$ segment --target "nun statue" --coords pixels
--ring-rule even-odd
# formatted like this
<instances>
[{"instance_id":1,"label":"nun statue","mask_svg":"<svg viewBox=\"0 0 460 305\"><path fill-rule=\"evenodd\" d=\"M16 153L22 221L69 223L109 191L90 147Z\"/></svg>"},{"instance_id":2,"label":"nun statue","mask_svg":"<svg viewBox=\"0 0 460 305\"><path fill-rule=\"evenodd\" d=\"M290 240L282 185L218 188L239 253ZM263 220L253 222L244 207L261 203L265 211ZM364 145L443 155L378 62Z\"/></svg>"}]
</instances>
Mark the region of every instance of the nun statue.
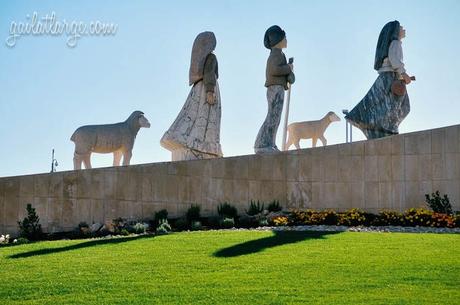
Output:
<instances>
[{"instance_id":1,"label":"nun statue","mask_svg":"<svg viewBox=\"0 0 460 305\"><path fill-rule=\"evenodd\" d=\"M392 85L395 80L402 80L402 84L408 84L416 77L410 77L406 72L403 61L402 40L405 36L405 30L398 21L393 21L386 24L380 32L376 49L375 58L374 69L377 70L379 75L373 85L365 96L345 117L351 124L361 129L365 136L369 139L379 138L391 135L398 134L398 126L408 114L410 110L409 98L406 90L399 94L392 93Z\"/></svg>"},{"instance_id":2,"label":"nun statue","mask_svg":"<svg viewBox=\"0 0 460 305\"><path fill-rule=\"evenodd\" d=\"M219 87L217 82L218 74L218 64L217 59L213 52L216 46L216 39L214 33L207 31L199 34L196 38L193 44L189 74L189 84L192 88L185 103L177 117L169 129L163 136L160 142L163 147L171 151L172 155L172 161L202 159L222 157L222 152L220 142L221 102Z\"/></svg>"},{"instance_id":3,"label":"nun statue","mask_svg":"<svg viewBox=\"0 0 460 305\"><path fill-rule=\"evenodd\" d=\"M278 127L280 123L284 100L284 91L288 89L288 83L293 84L295 79L293 71L293 64L288 64L282 49L287 47L286 33L278 26L274 25L267 29L264 38L264 44L266 48L271 50L267 61L266 72L266 80L265 85L267 89L268 112L264 122L259 131L255 143L254 148L256 154L280 152L276 145L276 136Z\"/></svg>"}]
</instances>

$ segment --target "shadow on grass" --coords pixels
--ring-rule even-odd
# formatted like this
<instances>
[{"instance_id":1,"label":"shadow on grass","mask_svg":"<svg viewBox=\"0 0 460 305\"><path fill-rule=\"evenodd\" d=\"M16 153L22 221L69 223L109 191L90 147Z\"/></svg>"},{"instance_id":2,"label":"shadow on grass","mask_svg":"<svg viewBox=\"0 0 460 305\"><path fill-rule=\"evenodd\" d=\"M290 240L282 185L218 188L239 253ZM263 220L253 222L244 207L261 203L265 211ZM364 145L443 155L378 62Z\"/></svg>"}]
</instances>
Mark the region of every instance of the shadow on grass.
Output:
<instances>
[{"instance_id":1,"label":"shadow on grass","mask_svg":"<svg viewBox=\"0 0 460 305\"><path fill-rule=\"evenodd\" d=\"M141 236L127 237L117 237L113 238L97 239L79 243L77 244L62 247L54 248L47 248L25 252L14 254L9 256L8 258L16 259L19 258L24 258L43 255L51 254L69 251L81 249L90 247L111 244L116 244L128 242L141 239L149 238L153 238L153 235L139 235Z\"/></svg>"},{"instance_id":2,"label":"shadow on grass","mask_svg":"<svg viewBox=\"0 0 460 305\"><path fill-rule=\"evenodd\" d=\"M264 250L270 248L287 244L295 243L311 239L323 239L327 235L336 234L341 232L310 231L273 231L274 235L267 237L242 243L218 250L213 255L216 257L233 257L245 255L259 252Z\"/></svg>"}]
</instances>

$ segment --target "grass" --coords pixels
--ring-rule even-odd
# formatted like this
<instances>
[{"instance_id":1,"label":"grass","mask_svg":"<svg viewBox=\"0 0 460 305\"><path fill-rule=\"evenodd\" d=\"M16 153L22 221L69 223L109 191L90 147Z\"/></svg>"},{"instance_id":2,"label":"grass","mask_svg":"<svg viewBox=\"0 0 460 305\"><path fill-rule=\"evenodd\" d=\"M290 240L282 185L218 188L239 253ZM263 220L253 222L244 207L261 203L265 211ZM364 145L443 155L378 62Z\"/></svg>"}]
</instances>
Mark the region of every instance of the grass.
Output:
<instances>
[{"instance_id":1,"label":"grass","mask_svg":"<svg viewBox=\"0 0 460 305\"><path fill-rule=\"evenodd\" d=\"M101 240L52 241L0 248L0 304L229 304L453 304L457 304L460 297L460 235L448 234L371 233L279 232L234 231L178 233L170 235L157 236L125 237Z\"/></svg>"}]
</instances>

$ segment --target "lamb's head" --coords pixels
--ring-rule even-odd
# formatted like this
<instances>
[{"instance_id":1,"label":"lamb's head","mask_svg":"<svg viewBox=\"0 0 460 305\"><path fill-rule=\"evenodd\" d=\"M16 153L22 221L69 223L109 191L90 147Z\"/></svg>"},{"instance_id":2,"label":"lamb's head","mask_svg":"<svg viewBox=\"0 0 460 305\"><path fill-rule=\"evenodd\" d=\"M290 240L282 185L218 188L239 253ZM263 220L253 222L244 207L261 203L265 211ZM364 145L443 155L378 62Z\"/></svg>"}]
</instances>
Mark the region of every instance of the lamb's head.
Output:
<instances>
[{"instance_id":1,"label":"lamb's head","mask_svg":"<svg viewBox=\"0 0 460 305\"><path fill-rule=\"evenodd\" d=\"M134 111L129 117L126 121L132 130L136 132L141 128L150 128L150 123L142 111Z\"/></svg>"},{"instance_id":2,"label":"lamb's head","mask_svg":"<svg viewBox=\"0 0 460 305\"><path fill-rule=\"evenodd\" d=\"M340 117L337 116L334 112L330 111L331 112L328 112L326 116L327 116L330 122L336 122L341 121Z\"/></svg>"}]
</instances>

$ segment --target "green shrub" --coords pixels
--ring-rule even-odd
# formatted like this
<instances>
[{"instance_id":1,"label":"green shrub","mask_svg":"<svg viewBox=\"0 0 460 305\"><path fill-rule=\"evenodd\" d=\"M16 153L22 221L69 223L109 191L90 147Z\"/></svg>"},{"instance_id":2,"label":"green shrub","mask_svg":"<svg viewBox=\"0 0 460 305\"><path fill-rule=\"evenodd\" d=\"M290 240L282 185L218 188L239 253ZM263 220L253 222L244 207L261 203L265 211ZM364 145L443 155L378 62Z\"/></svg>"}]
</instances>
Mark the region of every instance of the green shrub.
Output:
<instances>
[{"instance_id":1,"label":"green shrub","mask_svg":"<svg viewBox=\"0 0 460 305\"><path fill-rule=\"evenodd\" d=\"M116 234L121 234L122 229L127 231L127 225L125 219L124 219L120 217L112 220L112 225L113 233Z\"/></svg>"},{"instance_id":2,"label":"green shrub","mask_svg":"<svg viewBox=\"0 0 460 305\"><path fill-rule=\"evenodd\" d=\"M77 235L79 236L83 236L83 237L87 236L91 234L91 230L89 225L85 222L81 222L78 224L77 231Z\"/></svg>"},{"instance_id":3,"label":"green shrub","mask_svg":"<svg viewBox=\"0 0 460 305\"><path fill-rule=\"evenodd\" d=\"M264 218L260 218L258 221L258 225L262 227L269 226L269 224L267 218L263 217Z\"/></svg>"},{"instance_id":4,"label":"green shrub","mask_svg":"<svg viewBox=\"0 0 460 305\"><path fill-rule=\"evenodd\" d=\"M171 227L168 222L167 219L161 219L158 226L156 229L156 233L161 235L162 234L167 234L171 231Z\"/></svg>"},{"instance_id":5,"label":"green shrub","mask_svg":"<svg viewBox=\"0 0 460 305\"><path fill-rule=\"evenodd\" d=\"M18 222L20 232L20 236L32 241L40 240L43 236L41 225L39 223L39 218L36 213L35 208L32 208L31 204L27 204L26 208L27 212L27 216L23 220Z\"/></svg>"},{"instance_id":6,"label":"green shrub","mask_svg":"<svg viewBox=\"0 0 460 305\"><path fill-rule=\"evenodd\" d=\"M256 217L247 215L243 215L239 217L238 222L239 226L245 228L253 228L258 226L259 224L258 219L257 221Z\"/></svg>"},{"instance_id":7,"label":"green shrub","mask_svg":"<svg viewBox=\"0 0 460 305\"><path fill-rule=\"evenodd\" d=\"M168 218L168 211L166 209L162 209L162 210L155 212L154 217L154 226L157 227L160 223L160 221Z\"/></svg>"},{"instance_id":8,"label":"green shrub","mask_svg":"<svg viewBox=\"0 0 460 305\"><path fill-rule=\"evenodd\" d=\"M191 205L191 207L187 210L186 217L187 221L191 224L195 221L199 221L200 219L200 213L201 209L199 205Z\"/></svg>"},{"instance_id":9,"label":"green shrub","mask_svg":"<svg viewBox=\"0 0 460 305\"><path fill-rule=\"evenodd\" d=\"M425 194L425 200L427 204L433 211L437 213L441 213L451 215L453 214L452 209L449 198L448 197L446 193L442 198L440 195L440 191L435 191L437 192L431 194L431 197L429 194Z\"/></svg>"},{"instance_id":10,"label":"green shrub","mask_svg":"<svg viewBox=\"0 0 460 305\"><path fill-rule=\"evenodd\" d=\"M174 228L178 231L183 231L188 229L189 227L189 223L185 217L184 217L177 219L174 223Z\"/></svg>"},{"instance_id":11,"label":"green shrub","mask_svg":"<svg viewBox=\"0 0 460 305\"><path fill-rule=\"evenodd\" d=\"M30 242L27 238L21 237L18 238L13 241L14 244L26 244Z\"/></svg>"},{"instance_id":12,"label":"green shrub","mask_svg":"<svg viewBox=\"0 0 460 305\"><path fill-rule=\"evenodd\" d=\"M378 216L373 219L370 223L373 225L380 226L399 226L403 224L402 218L402 214L396 211L388 210L381 210ZM370 218L371 216L370 215L366 215L366 219Z\"/></svg>"},{"instance_id":13,"label":"green shrub","mask_svg":"<svg viewBox=\"0 0 460 305\"><path fill-rule=\"evenodd\" d=\"M272 201L268 206L267 209L269 212L278 212L282 210L282 206L281 208L279 201L277 200Z\"/></svg>"},{"instance_id":14,"label":"green shrub","mask_svg":"<svg viewBox=\"0 0 460 305\"><path fill-rule=\"evenodd\" d=\"M353 209L348 210L345 212L340 214L339 217L338 222L340 225L351 226L356 226L365 225L367 224L366 215L362 210L355 208L351 208Z\"/></svg>"},{"instance_id":15,"label":"green shrub","mask_svg":"<svg viewBox=\"0 0 460 305\"><path fill-rule=\"evenodd\" d=\"M433 212L429 210L422 208L410 208L403 213L402 218L402 225L407 226L435 226L433 222L432 216Z\"/></svg>"},{"instance_id":16,"label":"green shrub","mask_svg":"<svg viewBox=\"0 0 460 305\"><path fill-rule=\"evenodd\" d=\"M251 200L249 206L250 207L246 210L246 214L250 216L252 216L262 213L264 209L264 203L260 204L260 203L258 200L257 203L255 201Z\"/></svg>"},{"instance_id":17,"label":"green shrub","mask_svg":"<svg viewBox=\"0 0 460 305\"><path fill-rule=\"evenodd\" d=\"M148 227L148 225L143 223L137 222L133 227L132 225L133 233L139 234L141 234L145 233Z\"/></svg>"},{"instance_id":18,"label":"green shrub","mask_svg":"<svg viewBox=\"0 0 460 305\"><path fill-rule=\"evenodd\" d=\"M224 218L221 223L222 227L225 228L231 228L235 227L235 223L234 218Z\"/></svg>"},{"instance_id":19,"label":"green shrub","mask_svg":"<svg viewBox=\"0 0 460 305\"><path fill-rule=\"evenodd\" d=\"M223 218L231 218L233 219L237 217L238 215L238 213L236 207L233 206L226 202L222 204L221 204L217 207L218 215Z\"/></svg>"},{"instance_id":20,"label":"green shrub","mask_svg":"<svg viewBox=\"0 0 460 305\"><path fill-rule=\"evenodd\" d=\"M124 228L120 230L119 234L125 236L126 236L130 234L128 230Z\"/></svg>"},{"instance_id":21,"label":"green shrub","mask_svg":"<svg viewBox=\"0 0 460 305\"><path fill-rule=\"evenodd\" d=\"M202 228L202 223L200 221L196 220L197 221L192 221L191 226L191 230L195 231L203 229Z\"/></svg>"},{"instance_id":22,"label":"green shrub","mask_svg":"<svg viewBox=\"0 0 460 305\"><path fill-rule=\"evenodd\" d=\"M207 222L206 225L212 228L217 229L221 227L221 224L223 219L219 216L211 216L207 218Z\"/></svg>"}]
</instances>

